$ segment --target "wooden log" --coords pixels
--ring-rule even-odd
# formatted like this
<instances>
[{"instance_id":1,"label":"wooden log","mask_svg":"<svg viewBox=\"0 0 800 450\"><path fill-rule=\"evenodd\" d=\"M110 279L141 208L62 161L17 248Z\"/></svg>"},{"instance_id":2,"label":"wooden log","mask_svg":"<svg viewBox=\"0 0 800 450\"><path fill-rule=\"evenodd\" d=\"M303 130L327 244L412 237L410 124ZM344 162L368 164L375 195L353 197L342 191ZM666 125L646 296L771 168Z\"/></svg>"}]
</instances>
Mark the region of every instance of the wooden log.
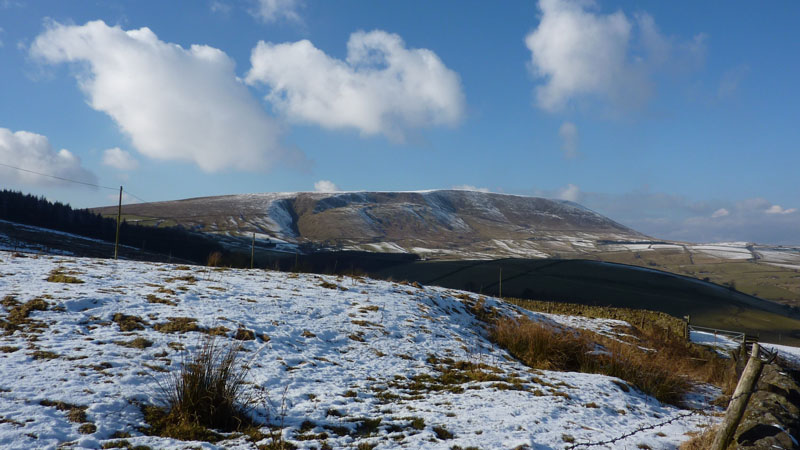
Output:
<instances>
[{"instance_id":1,"label":"wooden log","mask_svg":"<svg viewBox=\"0 0 800 450\"><path fill-rule=\"evenodd\" d=\"M759 345L754 343L749 360L740 378L735 391L727 409L722 425L718 431L711 446L711 450L725 450L732 439L739 424L745 412L747 404L754 390L763 368L763 363L759 357Z\"/></svg>"}]
</instances>

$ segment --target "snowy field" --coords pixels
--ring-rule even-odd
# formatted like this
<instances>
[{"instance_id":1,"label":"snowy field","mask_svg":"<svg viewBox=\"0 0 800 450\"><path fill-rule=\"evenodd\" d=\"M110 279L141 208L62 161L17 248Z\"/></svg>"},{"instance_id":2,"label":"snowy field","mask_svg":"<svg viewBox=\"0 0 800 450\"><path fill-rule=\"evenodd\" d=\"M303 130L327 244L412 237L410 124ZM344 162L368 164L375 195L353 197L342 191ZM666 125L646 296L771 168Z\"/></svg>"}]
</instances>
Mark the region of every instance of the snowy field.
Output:
<instances>
[{"instance_id":1,"label":"snowy field","mask_svg":"<svg viewBox=\"0 0 800 450\"><path fill-rule=\"evenodd\" d=\"M286 392L282 436L300 448L354 448L367 443L383 448L449 449L453 447L562 449L572 444L605 440L688 413L630 389L626 393L618 379L600 375L529 370L487 341L482 324L468 311L478 296L455 291L364 279L246 270L222 270L161 264L54 256L16 256L0 251L0 319L7 322L27 304L36 305L15 332L0 333L0 449L57 448L99 448L123 435L130 444L170 449L254 448L269 441L251 442L236 434L219 443L185 442L142 434L145 423L138 404L158 404L157 384L197 346L203 334L196 331L170 332L169 324L183 318L184 329L215 330L229 340L237 333L254 338L242 341L253 387L278 405ZM637 448L670 449L719 419L715 415L695 414L600 448ZM446 359L490 366L496 381L471 381L446 389L412 387L412 379L437 378ZM527 313L535 317L611 334L622 322ZM695 407L712 412L708 404L718 391L699 386ZM84 283L47 282L49 275L56 272L79 279ZM510 315L523 312L488 297L485 302ZM271 408L274 425L277 411L266 400L252 412L260 418ZM381 421L365 432L366 419ZM70 413L69 408L85 411L83 417Z\"/></svg>"},{"instance_id":2,"label":"snowy field","mask_svg":"<svg viewBox=\"0 0 800 450\"><path fill-rule=\"evenodd\" d=\"M739 342L723 335L709 332L691 331L690 338L693 342L718 348L724 352L730 350L738 348L740 344ZM779 356L796 365L800 366L800 347L789 346L762 342L760 346L766 350L773 352L777 352Z\"/></svg>"}]
</instances>

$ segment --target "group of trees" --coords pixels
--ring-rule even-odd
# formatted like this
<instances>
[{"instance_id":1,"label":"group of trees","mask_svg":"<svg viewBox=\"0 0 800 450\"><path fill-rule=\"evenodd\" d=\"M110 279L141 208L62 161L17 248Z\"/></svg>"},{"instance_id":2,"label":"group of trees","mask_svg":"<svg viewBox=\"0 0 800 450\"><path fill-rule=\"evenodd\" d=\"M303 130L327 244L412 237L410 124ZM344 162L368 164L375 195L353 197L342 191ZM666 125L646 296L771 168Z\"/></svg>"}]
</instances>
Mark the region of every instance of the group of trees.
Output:
<instances>
[{"instance_id":1,"label":"group of trees","mask_svg":"<svg viewBox=\"0 0 800 450\"><path fill-rule=\"evenodd\" d=\"M45 198L3 189L0 193L0 219L23 224L61 231L114 243L116 232L116 220L84 209L74 209L69 205L58 202L50 202ZM223 248L216 242L202 235L190 232L182 227L154 227L130 224L123 221L120 228L120 245L126 245L153 252L193 261L199 263L205 263L208 255L214 252L223 252Z\"/></svg>"}]
</instances>

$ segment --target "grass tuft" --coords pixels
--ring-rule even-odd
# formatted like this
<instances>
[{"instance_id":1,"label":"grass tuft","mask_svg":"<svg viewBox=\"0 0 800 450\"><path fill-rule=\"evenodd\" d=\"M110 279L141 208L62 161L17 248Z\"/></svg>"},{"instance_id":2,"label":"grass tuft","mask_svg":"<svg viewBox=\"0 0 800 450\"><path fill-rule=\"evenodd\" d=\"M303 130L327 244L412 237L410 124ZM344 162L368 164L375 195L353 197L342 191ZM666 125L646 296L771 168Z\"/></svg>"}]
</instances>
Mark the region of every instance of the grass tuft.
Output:
<instances>
[{"instance_id":1,"label":"grass tuft","mask_svg":"<svg viewBox=\"0 0 800 450\"><path fill-rule=\"evenodd\" d=\"M114 343L118 345L130 348L143 349L147 348L153 345L153 342L147 339L140 337L138 337L130 341L115 341Z\"/></svg>"},{"instance_id":2,"label":"grass tuft","mask_svg":"<svg viewBox=\"0 0 800 450\"><path fill-rule=\"evenodd\" d=\"M140 317L131 315L127 315L120 313L115 313L112 319L113 322L118 324L121 331L126 332L140 330L144 329L145 322Z\"/></svg>"},{"instance_id":3,"label":"grass tuft","mask_svg":"<svg viewBox=\"0 0 800 450\"><path fill-rule=\"evenodd\" d=\"M162 323L158 323L153 326L154 330L164 333L182 333L201 330L197 324L197 320L195 318L181 317L169 317L168 322Z\"/></svg>"},{"instance_id":4,"label":"grass tuft","mask_svg":"<svg viewBox=\"0 0 800 450\"><path fill-rule=\"evenodd\" d=\"M222 343L213 336L204 336L196 353L184 361L179 372L171 374L160 386L161 394L166 407L147 406L143 407L146 421L150 424L150 429L145 431L151 434L185 440L202 440L210 442L217 442L221 437L215 430L224 432L239 431L253 425L246 412L252 402L245 388L245 381L249 369L238 361L241 346L237 343Z\"/></svg>"}]
</instances>

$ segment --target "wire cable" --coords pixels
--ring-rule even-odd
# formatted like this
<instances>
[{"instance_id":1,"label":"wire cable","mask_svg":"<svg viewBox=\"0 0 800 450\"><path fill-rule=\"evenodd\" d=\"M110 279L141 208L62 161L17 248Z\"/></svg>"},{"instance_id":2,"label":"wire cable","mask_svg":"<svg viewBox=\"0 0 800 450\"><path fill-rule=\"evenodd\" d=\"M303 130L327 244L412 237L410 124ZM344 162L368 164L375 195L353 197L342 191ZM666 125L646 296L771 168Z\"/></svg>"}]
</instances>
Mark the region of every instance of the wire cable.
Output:
<instances>
[{"instance_id":1,"label":"wire cable","mask_svg":"<svg viewBox=\"0 0 800 450\"><path fill-rule=\"evenodd\" d=\"M116 191L118 190L118 188L105 186L87 182L75 180L70 179L53 175L46 174L10 165L4 163L0 163L0 166L2 166L17 170L64 181L85 185L100 188ZM149 202L134 194L128 191L123 190L124 193L140 202L145 203L149 203Z\"/></svg>"},{"instance_id":2,"label":"wire cable","mask_svg":"<svg viewBox=\"0 0 800 450\"><path fill-rule=\"evenodd\" d=\"M112 190L116 191L118 188L109 187L87 182L80 181L52 175L42 173L22 168L9 165L8 164L0 163L0 166L2 166L17 170L60 180L90 186Z\"/></svg>"}]
</instances>

